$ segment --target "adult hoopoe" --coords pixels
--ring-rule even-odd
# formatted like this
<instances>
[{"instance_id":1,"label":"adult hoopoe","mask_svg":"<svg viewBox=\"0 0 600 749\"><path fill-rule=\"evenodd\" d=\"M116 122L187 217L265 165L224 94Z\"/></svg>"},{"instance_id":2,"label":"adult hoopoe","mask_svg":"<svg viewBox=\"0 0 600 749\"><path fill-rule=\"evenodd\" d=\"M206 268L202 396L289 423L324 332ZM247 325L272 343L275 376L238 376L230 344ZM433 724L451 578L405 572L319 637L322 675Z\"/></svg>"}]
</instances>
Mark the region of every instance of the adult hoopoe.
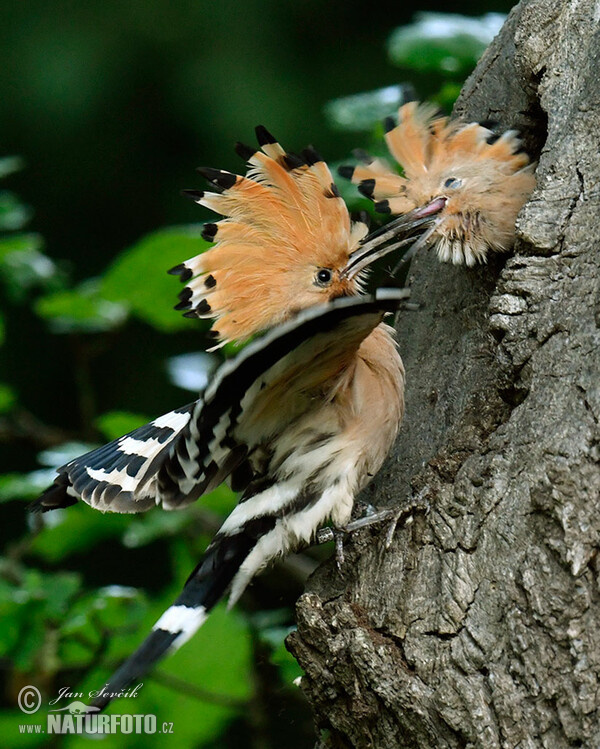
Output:
<instances>
[{"instance_id":1,"label":"adult hoopoe","mask_svg":"<svg viewBox=\"0 0 600 749\"><path fill-rule=\"evenodd\" d=\"M391 153L402 168L404 176L400 176L383 159L373 159L359 151L363 165L340 167L340 174L358 184L360 192L375 201L376 211L388 214L404 214L439 197L447 200L432 226L410 250L411 257L421 246L434 246L440 260L470 266L486 261L488 251L505 252L514 244L516 217L535 186L534 167L523 150L516 130L509 130L499 135L490 130L492 122L463 124L438 115L433 105L410 102L399 109L399 123L396 127L392 118L386 120L386 142Z\"/></svg>"},{"instance_id":2,"label":"adult hoopoe","mask_svg":"<svg viewBox=\"0 0 600 749\"><path fill-rule=\"evenodd\" d=\"M286 152L263 127L256 128L260 151L238 144L236 150L250 165L245 177L214 169L199 170L217 189L213 192L185 191L197 202L227 217L204 227L204 235L216 243L212 248L171 270L187 283L176 306L189 316L212 317L216 322L215 338L239 341L271 328L222 366L199 399L61 467L55 482L33 505L43 511L73 504L79 498L102 511L141 512L161 503L164 509L180 509L226 480L242 497L212 541L176 601L157 622L151 634L114 675L95 704L103 708L114 695L191 637L229 587L231 605L238 599L253 576L275 557L309 541L328 518L341 527L350 519L354 498L380 467L395 438L403 413L404 372L391 328L382 322L384 314L396 310L406 294L389 288L368 296L360 293L365 269L372 261L424 232L445 201L436 200L395 223L393 244L385 245L391 234L387 227L367 239L367 225L352 221L325 164L312 148L303 151L301 157Z\"/></svg>"}]
</instances>

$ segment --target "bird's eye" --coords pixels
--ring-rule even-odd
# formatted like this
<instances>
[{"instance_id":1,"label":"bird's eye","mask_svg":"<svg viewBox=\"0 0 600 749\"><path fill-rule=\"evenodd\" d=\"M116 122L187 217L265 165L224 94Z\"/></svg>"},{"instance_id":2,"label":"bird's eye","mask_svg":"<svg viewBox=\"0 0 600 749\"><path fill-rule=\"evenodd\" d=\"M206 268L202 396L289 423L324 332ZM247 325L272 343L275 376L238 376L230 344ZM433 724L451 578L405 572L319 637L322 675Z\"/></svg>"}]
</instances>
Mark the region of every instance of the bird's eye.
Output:
<instances>
[{"instance_id":1,"label":"bird's eye","mask_svg":"<svg viewBox=\"0 0 600 749\"><path fill-rule=\"evenodd\" d=\"M317 271L315 278L315 284L319 286L326 286L330 284L332 280L333 276L332 270L327 268L322 268Z\"/></svg>"},{"instance_id":2,"label":"bird's eye","mask_svg":"<svg viewBox=\"0 0 600 749\"><path fill-rule=\"evenodd\" d=\"M445 180L444 185L445 188L449 188L456 189L462 186L462 180L454 177L449 177L449 178Z\"/></svg>"}]
</instances>

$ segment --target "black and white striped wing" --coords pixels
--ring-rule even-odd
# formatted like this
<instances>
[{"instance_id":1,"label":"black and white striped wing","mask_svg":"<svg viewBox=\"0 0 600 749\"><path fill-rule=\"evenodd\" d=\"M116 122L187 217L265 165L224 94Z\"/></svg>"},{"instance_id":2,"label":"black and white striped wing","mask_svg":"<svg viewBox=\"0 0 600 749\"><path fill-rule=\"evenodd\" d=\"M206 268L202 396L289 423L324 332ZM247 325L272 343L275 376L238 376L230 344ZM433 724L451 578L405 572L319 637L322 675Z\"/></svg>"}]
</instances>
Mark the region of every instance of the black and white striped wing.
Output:
<instances>
[{"instance_id":1,"label":"black and white striped wing","mask_svg":"<svg viewBox=\"0 0 600 749\"><path fill-rule=\"evenodd\" d=\"M45 511L71 505L81 499L95 508L104 511L131 513L143 512L156 504L156 481L159 468L167 457L174 441L189 422L196 403L192 403L161 416L129 433L58 468L58 475L54 482L29 508L33 511Z\"/></svg>"},{"instance_id":2,"label":"black and white striped wing","mask_svg":"<svg viewBox=\"0 0 600 749\"><path fill-rule=\"evenodd\" d=\"M322 306L308 309L245 348L238 356L221 367L201 398L194 406L190 420L173 446L159 473L158 482L159 500L165 508L174 508L190 502L232 474L232 489L242 490L253 477L245 457L256 447L273 439L309 407L321 384L342 369L346 357L350 359L362 342L381 321L385 313L395 311L408 294L404 289L379 289L375 295L340 298Z\"/></svg>"},{"instance_id":3,"label":"black and white striped wing","mask_svg":"<svg viewBox=\"0 0 600 749\"><path fill-rule=\"evenodd\" d=\"M348 355L352 355L361 342L382 319L383 314L395 310L407 294L403 290L380 289L376 295L341 298L322 306L305 310L291 321L274 329L245 348L238 356L222 365L201 397L195 402L164 415L120 438L62 466L54 483L30 508L43 511L68 506L80 498L98 510L126 513L141 512L161 503L166 510L183 507L217 486L233 474L232 487L238 491L254 478L246 461L247 454L262 441L272 438L302 412L319 382Z\"/></svg>"}]
</instances>

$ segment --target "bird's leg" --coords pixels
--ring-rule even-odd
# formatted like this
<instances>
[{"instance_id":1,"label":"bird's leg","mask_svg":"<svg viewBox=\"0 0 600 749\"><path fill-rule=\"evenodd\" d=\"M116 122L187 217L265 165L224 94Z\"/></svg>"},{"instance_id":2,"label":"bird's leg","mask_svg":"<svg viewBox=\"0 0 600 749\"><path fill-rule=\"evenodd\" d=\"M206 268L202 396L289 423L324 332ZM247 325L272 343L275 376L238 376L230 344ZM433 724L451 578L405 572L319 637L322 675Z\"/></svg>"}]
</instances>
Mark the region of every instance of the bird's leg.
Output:
<instances>
[{"instance_id":1,"label":"bird's leg","mask_svg":"<svg viewBox=\"0 0 600 749\"><path fill-rule=\"evenodd\" d=\"M385 536L385 546L386 550L390 548L397 527L400 520L405 519L404 525L412 524L415 512L429 513L430 506L426 497L429 487L425 487L407 506L385 508L378 511L370 504L366 505L365 513L361 517L349 522L346 526L339 528L326 527L319 530L316 536L316 543L321 544L331 541L335 541L336 557L336 564L341 575L344 561L343 542L345 536L363 528L389 520L391 521Z\"/></svg>"},{"instance_id":2,"label":"bird's leg","mask_svg":"<svg viewBox=\"0 0 600 749\"><path fill-rule=\"evenodd\" d=\"M342 569L344 562L343 542L345 534L347 533L346 528L333 528L328 526L318 530L316 534L316 544L320 545L331 541L335 541L335 547L336 565L339 573L343 574Z\"/></svg>"}]
</instances>

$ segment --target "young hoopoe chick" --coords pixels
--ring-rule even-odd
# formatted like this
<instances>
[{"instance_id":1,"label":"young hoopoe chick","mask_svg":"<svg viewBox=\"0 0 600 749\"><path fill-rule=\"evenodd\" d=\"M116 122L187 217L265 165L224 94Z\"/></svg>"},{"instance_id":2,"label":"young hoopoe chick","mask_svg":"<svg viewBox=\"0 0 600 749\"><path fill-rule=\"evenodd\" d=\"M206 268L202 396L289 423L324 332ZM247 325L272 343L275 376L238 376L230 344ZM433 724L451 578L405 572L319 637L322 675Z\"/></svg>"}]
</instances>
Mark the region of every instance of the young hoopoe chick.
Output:
<instances>
[{"instance_id":1,"label":"young hoopoe chick","mask_svg":"<svg viewBox=\"0 0 600 749\"><path fill-rule=\"evenodd\" d=\"M463 124L438 115L432 105L410 102L399 109L399 124L395 127L392 119L386 120L386 140L389 150L404 172L402 177L382 159L371 159L365 155L365 163L355 167L340 167L340 173L359 185L359 192L375 201L375 209L382 213L402 215L437 198L445 198L446 204L437 217L434 225L411 250L411 255L421 246L434 246L440 261L471 266L487 260L488 251L505 252L513 246L515 235L515 221L520 210L535 186L534 166L522 150L517 131L509 130L498 136L483 123Z\"/></svg>"},{"instance_id":2,"label":"young hoopoe chick","mask_svg":"<svg viewBox=\"0 0 600 749\"><path fill-rule=\"evenodd\" d=\"M328 518L341 527L349 521L355 496L379 469L396 436L403 413L404 372L391 328L381 321L386 313L396 310L406 294L400 290L380 290L374 295L360 295L362 274L367 264L426 229L443 203L429 205L400 220L394 231L405 237L386 247L389 232L379 232L369 239L363 222L352 222L326 165L312 148L299 157L285 152L264 128L256 128L261 151L238 144L237 150L251 165L245 177L211 169L200 170L221 192L187 191L194 200L226 216L223 220L205 226L204 232L216 245L172 270L188 283L177 306L191 316L214 317L220 340L243 340L258 332L271 329L222 366L199 399L59 468L56 481L34 504L34 510L48 510L73 504L79 498L101 511L140 512L161 504L166 509L179 509L225 481L243 494L211 543L176 601L161 617L139 649L117 671L95 704L103 708L111 697L192 636L228 588L230 605L236 602L253 576L275 557L310 541Z\"/></svg>"}]
</instances>

